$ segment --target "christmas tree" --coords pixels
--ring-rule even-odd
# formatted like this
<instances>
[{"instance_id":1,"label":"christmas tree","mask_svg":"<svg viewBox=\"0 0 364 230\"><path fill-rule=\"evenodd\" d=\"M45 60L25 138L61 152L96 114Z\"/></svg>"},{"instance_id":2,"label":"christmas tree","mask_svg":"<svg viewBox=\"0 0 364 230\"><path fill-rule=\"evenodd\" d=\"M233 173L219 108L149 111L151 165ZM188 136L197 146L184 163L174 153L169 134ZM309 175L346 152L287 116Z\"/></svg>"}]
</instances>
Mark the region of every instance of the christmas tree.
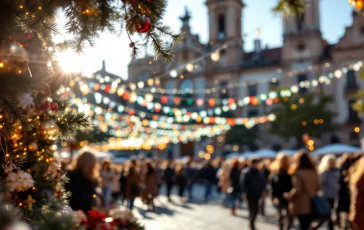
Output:
<instances>
[{"instance_id":1,"label":"christmas tree","mask_svg":"<svg viewBox=\"0 0 364 230\"><path fill-rule=\"evenodd\" d=\"M60 93L61 85L68 85L67 78L57 67L57 63L53 58L55 52L66 47L81 51L87 43L91 45L103 30L115 31L121 24L131 40L132 56L136 58L140 46L153 46L156 56L166 61L171 59L173 46L180 40L181 36L173 33L161 23L167 0L124 0L120 1L108 0L2 0L0 7L0 69L0 185L0 229L27 229L19 221L26 223L34 229L75 229L75 218L67 204L68 192L63 188L67 179L62 171L60 159L57 153L58 142L74 136L80 131L87 131L92 129L89 117L84 114L73 111L67 104L67 92ZM51 37L59 31L56 16L60 11L67 17L66 29L69 34L73 34L74 38L62 44L54 44ZM133 33L143 34L144 40L140 43L131 39ZM162 35L168 40L161 40Z\"/></svg>"}]
</instances>

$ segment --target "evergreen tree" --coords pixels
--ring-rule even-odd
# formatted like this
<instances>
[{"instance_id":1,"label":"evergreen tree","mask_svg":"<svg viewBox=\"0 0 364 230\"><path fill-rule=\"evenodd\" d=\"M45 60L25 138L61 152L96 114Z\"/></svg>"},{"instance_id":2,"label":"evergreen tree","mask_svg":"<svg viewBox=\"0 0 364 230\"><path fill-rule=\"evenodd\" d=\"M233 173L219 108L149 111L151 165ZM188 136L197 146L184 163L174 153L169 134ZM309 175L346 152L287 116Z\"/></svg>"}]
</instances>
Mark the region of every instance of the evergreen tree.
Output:
<instances>
[{"instance_id":1,"label":"evergreen tree","mask_svg":"<svg viewBox=\"0 0 364 230\"><path fill-rule=\"evenodd\" d=\"M84 114L73 111L67 104L67 91L60 91L62 85L68 86L66 79L53 60L53 54L66 46L81 52L86 43L92 44L103 30L115 31L121 24L128 36L134 33L144 34L144 40L141 44L131 39L132 56L136 56L141 45L154 47L155 56L167 61L173 57L172 48L181 38L179 34L174 34L161 23L167 0L120 0L2 0L0 7L0 66L0 226L2 230L13 221L24 221L31 225L33 229L50 229L65 230L74 229L74 219L67 205L68 194L63 185L67 180L60 166L61 162L57 154L58 142L75 136L78 131L88 132L92 129L89 117ZM66 31L75 37L62 44L54 44L52 39L58 28L56 14L62 12L66 17ZM167 34L167 40L160 39Z\"/></svg>"}]
</instances>

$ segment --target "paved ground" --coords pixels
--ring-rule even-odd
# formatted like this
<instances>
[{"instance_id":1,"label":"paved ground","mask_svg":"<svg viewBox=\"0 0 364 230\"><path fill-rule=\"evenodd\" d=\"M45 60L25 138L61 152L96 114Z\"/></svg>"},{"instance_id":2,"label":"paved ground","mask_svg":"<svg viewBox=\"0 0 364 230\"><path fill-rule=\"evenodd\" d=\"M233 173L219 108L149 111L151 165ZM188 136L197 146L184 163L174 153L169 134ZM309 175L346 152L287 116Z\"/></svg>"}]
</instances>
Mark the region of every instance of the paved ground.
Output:
<instances>
[{"instance_id":1,"label":"paved ground","mask_svg":"<svg viewBox=\"0 0 364 230\"><path fill-rule=\"evenodd\" d=\"M203 203L203 189L198 187L195 190L195 199L191 202L183 202L176 196L172 196L172 202L169 202L165 196L159 196L155 203L156 205L155 212L147 211L147 208L140 200L136 201L136 208L134 212L136 216L140 217L142 221L145 225L147 230L198 230L202 229L215 230L221 230L248 229L248 223L247 219L248 215L246 208L243 208L237 211L237 216L234 217L230 215L230 210L221 206L221 200L218 195L215 194L214 199L208 203ZM270 230L277 229L274 215L276 214L272 208L267 208L267 217L258 217L257 229L262 230ZM161 194L165 194L162 190Z\"/></svg>"},{"instance_id":2,"label":"paved ground","mask_svg":"<svg viewBox=\"0 0 364 230\"><path fill-rule=\"evenodd\" d=\"M181 202L177 196L172 196L173 202L169 202L165 196L159 196L155 203L157 207L154 212L147 211L147 207L139 200L136 201L134 213L145 224L146 230L243 230L248 229L248 213L245 205L237 211L237 216L230 216L230 210L222 207L220 198L216 195L212 201L208 203L203 202L203 188L196 188L196 199L191 202ZM271 204L267 204L266 217L258 217L257 226L256 226L258 230L274 230L278 229L275 215L277 214ZM163 190L161 193L165 194ZM326 227L321 229L327 229Z\"/></svg>"}]
</instances>

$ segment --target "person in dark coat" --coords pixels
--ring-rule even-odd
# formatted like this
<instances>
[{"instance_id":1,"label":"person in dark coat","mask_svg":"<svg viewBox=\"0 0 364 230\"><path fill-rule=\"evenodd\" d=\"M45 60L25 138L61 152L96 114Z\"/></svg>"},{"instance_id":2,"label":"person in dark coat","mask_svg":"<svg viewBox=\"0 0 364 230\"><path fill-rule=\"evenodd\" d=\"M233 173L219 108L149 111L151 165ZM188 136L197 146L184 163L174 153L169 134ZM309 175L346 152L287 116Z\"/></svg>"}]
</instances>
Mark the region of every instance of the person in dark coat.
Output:
<instances>
[{"instance_id":1,"label":"person in dark coat","mask_svg":"<svg viewBox=\"0 0 364 230\"><path fill-rule=\"evenodd\" d=\"M184 166L183 164L180 164L176 166L176 184L178 188L178 193L181 200L182 201L183 201L184 193L187 183L187 181Z\"/></svg>"},{"instance_id":2,"label":"person in dark coat","mask_svg":"<svg viewBox=\"0 0 364 230\"><path fill-rule=\"evenodd\" d=\"M213 188L214 185L217 179L216 174L216 170L212 165L210 161L206 163L202 170L202 178L205 185L205 195L204 193L205 202L209 202L208 201L212 194Z\"/></svg>"},{"instance_id":3,"label":"person in dark coat","mask_svg":"<svg viewBox=\"0 0 364 230\"><path fill-rule=\"evenodd\" d=\"M168 201L171 201L170 194L171 196L171 191L172 191L175 180L175 171L173 167L171 162L169 161L167 161L164 166L163 175L163 179L166 185Z\"/></svg>"},{"instance_id":4,"label":"person in dark coat","mask_svg":"<svg viewBox=\"0 0 364 230\"><path fill-rule=\"evenodd\" d=\"M124 202L126 199L126 182L125 169L123 165L121 172L119 180L120 191L121 199L122 204L124 204Z\"/></svg>"},{"instance_id":5,"label":"person in dark coat","mask_svg":"<svg viewBox=\"0 0 364 230\"><path fill-rule=\"evenodd\" d=\"M96 188L98 184L98 163L97 159L93 153L89 152L85 152L80 154L70 167L70 170L67 174L70 182L65 184L66 189L71 192L71 196L69 198L70 205L72 209L76 211L81 210L87 215L89 211L91 211L94 204L95 204L96 192Z\"/></svg>"},{"instance_id":6,"label":"person in dark coat","mask_svg":"<svg viewBox=\"0 0 364 230\"><path fill-rule=\"evenodd\" d=\"M141 195L141 179L140 174L137 170L136 160L132 160L129 165L128 169L125 173L126 179L126 197L128 200L128 207L131 212L134 206L134 200Z\"/></svg>"},{"instance_id":7,"label":"person in dark coat","mask_svg":"<svg viewBox=\"0 0 364 230\"><path fill-rule=\"evenodd\" d=\"M259 163L258 159L252 159L250 163L250 167L246 169L242 172L241 179L241 187L244 199L248 201L249 212L250 226L250 230L255 230L255 223L256 217L258 213L259 207L259 200L266 198L266 182L262 172L258 168Z\"/></svg>"},{"instance_id":8,"label":"person in dark coat","mask_svg":"<svg viewBox=\"0 0 364 230\"><path fill-rule=\"evenodd\" d=\"M337 219L336 220L336 225L338 225L340 229L341 227L341 213L345 213L345 225L349 224L348 223L348 217L350 210L350 202L351 198L349 182L349 171L351 164L351 160L348 154L343 154L340 160L339 172L340 174L339 182L338 203L336 214Z\"/></svg>"},{"instance_id":9,"label":"person in dark coat","mask_svg":"<svg viewBox=\"0 0 364 230\"><path fill-rule=\"evenodd\" d=\"M231 167L229 180L230 182L230 187L228 192L230 193L231 207L231 213L232 215L236 215L235 211L236 207L236 200L239 200L239 197L241 197L240 177L240 173L239 163L238 159L233 159L233 161L231 163Z\"/></svg>"},{"instance_id":10,"label":"person in dark coat","mask_svg":"<svg viewBox=\"0 0 364 230\"><path fill-rule=\"evenodd\" d=\"M277 206L278 212L279 222L279 226L280 230L288 229L287 230L291 229L293 222L293 216L290 212L288 205L288 201L284 198L283 194L290 192L292 188L292 179L290 174L289 176L288 170L290 165L289 162L289 156L283 153L277 155L275 162L273 162L273 168L272 166L273 175L271 179L271 184L273 203ZM288 220L286 227L284 225L284 220L286 216ZM286 215L283 214L285 211Z\"/></svg>"},{"instance_id":11,"label":"person in dark coat","mask_svg":"<svg viewBox=\"0 0 364 230\"><path fill-rule=\"evenodd\" d=\"M187 187L189 201L193 199L193 189L196 178L196 171L193 162L189 159L188 159L185 166L185 171L187 182Z\"/></svg>"}]
</instances>

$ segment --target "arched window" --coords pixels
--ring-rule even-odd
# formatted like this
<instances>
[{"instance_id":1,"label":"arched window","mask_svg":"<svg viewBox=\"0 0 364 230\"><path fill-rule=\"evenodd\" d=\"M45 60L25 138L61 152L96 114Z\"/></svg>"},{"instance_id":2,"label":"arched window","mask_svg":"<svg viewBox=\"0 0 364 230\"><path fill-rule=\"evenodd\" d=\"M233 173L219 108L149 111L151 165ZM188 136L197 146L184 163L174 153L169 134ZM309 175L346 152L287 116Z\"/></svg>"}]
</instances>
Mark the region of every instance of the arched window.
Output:
<instances>
[{"instance_id":1,"label":"arched window","mask_svg":"<svg viewBox=\"0 0 364 230\"><path fill-rule=\"evenodd\" d=\"M353 70L349 70L347 73L347 88L350 89L358 89L357 81L356 80L355 71Z\"/></svg>"},{"instance_id":2,"label":"arched window","mask_svg":"<svg viewBox=\"0 0 364 230\"><path fill-rule=\"evenodd\" d=\"M225 30L226 30L225 20L225 16L221 14L220 16L219 14L218 21L218 39L221 40L225 40L226 36Z\"/></svg>"},{"instance_id":3,"label":"arched window","mask_svg":"<svg viewBox=\"0 0 364 230\"><path fill-rule=\"evenodd\" d=\"M192 81L187 79L187 80L182 81L181 85L180 86L180 90L186 92L184 93L189 93L193 91L194 87L193 83Z\"/></svg>"},{"instance_id":4,"label":"arched window","mask_svg":"<svg viewBox=\"0 0 364 230\"><path fill-rule=\"evenodd\" d=\"M144 81L148 80L151 76L148 72L143 72L139 79L140 81Z\"/></svg>"},{"instance_id":5,"label":"arched window","mask_svg":"<svg viewBox=\"0 0 364 230\"><path fill-rule=\"evenodd\" d=\"M360 121L360 118L358 116L357 110L356 112L353 108L354 107L352 107L355 102L354 100L350 100L348 104L349 115L348 118L348 122L352 123L356 123Z\"/></svg>"},{"instance_id":6,"label":"arched window","mask_svg":"<svg viewBox=\"0 0 364 230\"><path fill-rule=\"evenodd\" d=\"M188 107L193 105L193 100L191 99L190 98L193 92L194 88L194 86L193 81L187 79L181 82L180 89L183 93L183 99L181 101L181 106Z\"/></svg>"}]
</instances>

